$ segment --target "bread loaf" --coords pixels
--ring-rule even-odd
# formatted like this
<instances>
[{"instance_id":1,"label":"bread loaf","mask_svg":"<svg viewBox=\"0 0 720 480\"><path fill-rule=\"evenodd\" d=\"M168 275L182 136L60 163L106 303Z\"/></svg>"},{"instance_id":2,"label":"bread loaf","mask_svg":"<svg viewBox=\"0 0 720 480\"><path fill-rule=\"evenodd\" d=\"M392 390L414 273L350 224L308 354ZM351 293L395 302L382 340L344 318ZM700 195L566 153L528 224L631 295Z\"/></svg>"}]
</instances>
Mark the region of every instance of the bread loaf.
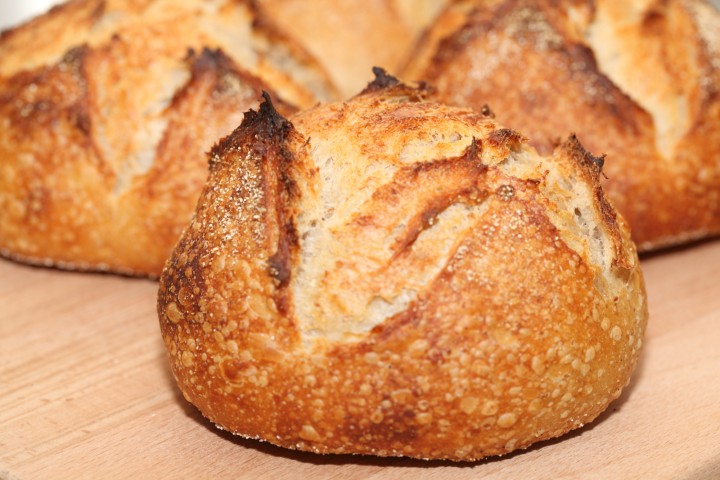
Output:
<instances>
[{"instance_id":1,"label":"bread loaf","mask_svg":"<svg viewBox=\"0 0 720 480\"><path fill-rule=\"evenodd\" d=\"M266 99L258 111L247 112L241 126L212 149L211 172L192 221L181 238L161 277L158 304L160 325L173 373L185 397L221 429L289 448L324 453L348 453L440 459L467 460L506 453L564 433L593 420L627 385L641 348L647 313L642 275L626 223L607 202L600 187L602 158L591 156L573 136L559 145L549 157L539 156L516 131L504 128L482 113L434 104L426 87L411 88L377 70L378 78L361 94L344 103L325 104L284 119Z\"/></svg>"},{"instance_id":2,"label":"bread loaf","mask_svg":"<svg viewBox=\"0 0 720 480\"><path fill-rule=\"evenodd\" d=\"M181 231L188 222L207 174L206 152L218 138L231 132L242 120L242 112L257 104L263 88L278 98L278 108L285 113L337 95L325 71L300 47L287 39L247 1L74 0L22 26L2 33L0 40L0 254L34 263L158 276Z\"/></svg>"},{"instance_id":3,"label":"bread loaf","mask_svg":"<svg viewBox=\"0 0 720 480\"><path fill-rule=\"evenodd\" d=\"M611 200L630 223L634 239L642 250L650 250L720 233L720 13L704 0L565 1L537 0L460 0L452 3L419 42L403 75L409 79L423 79L436 86L442 101L477 108L487 103L498 113L500 121L522 131L541 152L551 152L561 136L574 132L589 151L606 157L604 186Z\"/></svg>"}]
</instances>

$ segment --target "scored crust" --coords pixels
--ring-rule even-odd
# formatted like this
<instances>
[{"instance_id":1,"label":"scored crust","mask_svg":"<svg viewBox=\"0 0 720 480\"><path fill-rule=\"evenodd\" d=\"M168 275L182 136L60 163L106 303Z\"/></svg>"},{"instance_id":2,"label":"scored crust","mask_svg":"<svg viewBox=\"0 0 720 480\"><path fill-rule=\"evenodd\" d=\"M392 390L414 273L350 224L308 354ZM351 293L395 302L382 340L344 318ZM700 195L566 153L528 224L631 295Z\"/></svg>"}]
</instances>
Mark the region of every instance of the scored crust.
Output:
<instances>
[{"instance_id":1,"label":"scored crust","mask_svg":"<svg viewBox=\"0 0 720 480\"><path fill-rule=\"evenodd\" d=\"M402 77L423 80L437 86L440 101L477 108L486 103L501 113L500 121L522 131L541 152L551 152L559 137L574 132L589 151L607 155L605 191L632 228L633 238L641 250L651 250L720 233L720 46L720 13L704 0L637 0L622 2L611 0L574 0L562 2L551 0L455 0L418 42Z\"/></svg>"},{"instance_id":2,"label":"scored crust","mask_svg":"<svg viewBox=\"0 0 720 480\"><path fill-rule=\"evenodd\" d=\"M283 113L337 95L324 72L302 49L262 22L250 1L188 1L74 0L0 36L0 254L31 263L157 276L190 217L207 174L206 152L217 139L229 133L242 121L242 112L258 104L261 90L271 91Z\"/></svg>"},{"instance_id":3,"label":"scored crust","mask_svg":"<svg viewBox=\"0 0 720 480\"><path fill-rule=\"evenodd\" d=\"M241 126L212 149L210 175L192 221L181 238L161 277L158 304L160 324L173 372L185 397L215 424L234 433L299 450L465 460L506 453L564 433L595 419L628 383L641 348L647 313L642 275L626 224L605 199L599 183L603 159L589 155L574 137L565 141L548 157L539 156L519 133L502 127L487 115L433 103L427 87L411 88L378 71L378 80L350 101L316 107L287 119L274 110L269 100L246 115Z\"/></svg>"}]
</instances>

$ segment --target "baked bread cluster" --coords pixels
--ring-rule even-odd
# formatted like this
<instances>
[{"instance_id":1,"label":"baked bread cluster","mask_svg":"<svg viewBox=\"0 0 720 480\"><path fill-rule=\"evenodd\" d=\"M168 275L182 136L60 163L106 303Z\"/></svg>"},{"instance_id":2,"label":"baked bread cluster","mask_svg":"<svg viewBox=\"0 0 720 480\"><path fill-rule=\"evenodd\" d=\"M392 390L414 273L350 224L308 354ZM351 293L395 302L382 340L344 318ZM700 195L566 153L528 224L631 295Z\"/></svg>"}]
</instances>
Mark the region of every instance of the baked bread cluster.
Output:
<instances>
[{"instance_id":1,"label":"baked bread cluster","mask_svg":"<svg viewBox=\"0 0 720 480\"><path fill-rule=\"evenodd\" d=\"M0 35L0 255L17 260L72 269L99 270L157 276L191 214L207 175L206 151L241 122L244 110L257 107L262 90L268 91L284 115L322 102L346 98L363 88L373 65L383 66L407 80L427 82L436 87L439 101L478 110L489 104L502 123L520 131L545 155L573 132L590 152L607 158L603 182L609 198L628 220L640 250L651 250L720 233L720 58L720 15L706 0L628 1L468 0L72 0L42 16Z\"/></svg>"},{"instance_id":2,"label":"baked bread cluster","mask_svg":"<svg viewBox=\"0 0 720 480\"><path fill-rule=\"evenodd\" d=\"M522 132L540 152L549 153L563 136L573 131L590 152L607 155L604 186L608 196L632 227L633 237L641 250L651 250L720 233L720 12L705 0L593 0L455 0L420 40L403 74L408 79L423 79L436 86L441 101L476 108L488 103L497 113L500 121Z\"/></svg>"},{"instance_id":3,"label":"baked bread cluster","mask_svg":"<svg viewBox=\"0 0 720 480\"><path fill-rule=\"evenodd\" d=\"M628 383L641 349L647 311L643 280L628 226L602 191L603 180L646 250L718 232L718 15L700 1L632 2L632 9L608 2L414 0L73 0L0 36L0 255L31 263L161 277L157 311L172 370L185 397L218 427L300 451L465 460L506 453L561 434L595 419ZM363 87L372 64L383 64L420 83L409 86L376 67L376 79L358 95L338 103ZM633 63L649 74L638 79Z\"/></svg>"},{"instance_id":4,"label":"baked bread cluster","mask_svg":"<svg viewBox=\"0 0 720 480\"><path fill-rule=\"evenodd\" d=\"M186 399L222 429L285 447L322 453L347 453L439 459L470 460L510 452L579 427L597 417L627 384L640 352L647 314L642 275L627 225L606 199L600 185L604 160L585 151L575 136L562 141L548 157L539 155L520 133L497 124L488 113L450 107L432 101L428 87L412 88L377 70L377 79L349 101L318 106L286 118L266 99L257 111L247 112L241 126L211 149L209 178L192 221L182 236L161 277L158 304L161 329L175 378Z\"/></svg>"}]
</instances>

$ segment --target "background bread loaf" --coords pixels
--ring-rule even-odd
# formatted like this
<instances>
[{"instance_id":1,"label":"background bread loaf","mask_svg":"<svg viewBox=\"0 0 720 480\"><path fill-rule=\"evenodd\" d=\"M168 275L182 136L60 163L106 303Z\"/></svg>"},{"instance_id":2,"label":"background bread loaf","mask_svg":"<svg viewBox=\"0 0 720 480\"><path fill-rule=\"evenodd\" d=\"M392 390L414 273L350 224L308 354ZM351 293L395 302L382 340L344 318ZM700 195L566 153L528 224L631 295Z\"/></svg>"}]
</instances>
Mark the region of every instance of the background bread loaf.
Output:
<instances>
[{"instance_id":1,"label":"background bread loaf","mask_svg":"<svg viewBox=\"0 0 720 480\"><path fill-rule=\"evenodd\" d=\"M206 152L217 138L230 132L242 120L242 112L256 104L263 88L274 93L284 113L337 95L327 75L301 47L286 39L271 23L260 17L249 1L185 1L77 0L66 3L20 27L1 33L0 42L0 253L29 262L85 269L105 269L129 273L158 275L181 231L187 223L207 174Z\"/></svg>"},{"instance_id":2,"label":"background bread loaf","mask_svg":"<svg viewBox=\"0 0 720 480\"><path fill-rule=\"evenodd\" d=\"M589 155L574 137L560 144L549 158L538 155L520 135L480 113L432 103L428 89L407 87L378 70L378 77L363 93L346 102L322 105L285 119L266 100L257 112L247 112L241 126L211 151L211 175L191 221L161 276L158 307L161 329L174 375L185 397L221 428L290 448L325 453L350 453L469 460L508 452L559 435L593 420L626 386L640 351L647 313L642 276L626 224L605 199L600 186L602 159Z\"/></svg>"},{"instance_id":3,"label":"background bread loaf","mask_svg":"<svg viewBox=\"0 0 720 480\"><path fill-rule=\"evenodd\" d=\"M419 42L403 75L409 79L423 79L436 86L442 101L479 108L486 103L498 111L500 121L522 131L542 152L550 152L560 137L574 131L587 149L597 155L607 154L605 187L609 196L630 223L635 240L644 251L720 233L720 13L704 0L628 1L472 0L459 0L452 3Z\"/></svg>"}]
</instances>

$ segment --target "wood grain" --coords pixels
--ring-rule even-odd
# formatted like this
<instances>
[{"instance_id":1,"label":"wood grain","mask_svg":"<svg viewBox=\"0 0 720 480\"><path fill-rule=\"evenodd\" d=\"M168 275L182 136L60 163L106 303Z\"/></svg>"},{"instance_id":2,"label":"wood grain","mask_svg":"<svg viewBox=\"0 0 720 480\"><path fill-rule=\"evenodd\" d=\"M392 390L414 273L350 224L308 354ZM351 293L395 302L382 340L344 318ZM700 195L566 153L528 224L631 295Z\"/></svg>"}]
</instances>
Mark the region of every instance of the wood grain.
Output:
<instances>
[{"instance_id":1,"label":"wood grain","mask_svg":"<svg viewBox=\"0 0 720 480\"><path fill-rule=\"evenodd\" d=\"M179 394L167 366L155 313L156 283L146 280L32 268L0 260L0 479L172 479L176 478L371 479L504 479L513 478L536 479L720 479L720 240L643 258L651 315L642 361L629 388L598 421L570 435L503 458L467 464L344 456L320 456L289 451L231 436L210 426Z\"/></svg>"}]
</instances>

